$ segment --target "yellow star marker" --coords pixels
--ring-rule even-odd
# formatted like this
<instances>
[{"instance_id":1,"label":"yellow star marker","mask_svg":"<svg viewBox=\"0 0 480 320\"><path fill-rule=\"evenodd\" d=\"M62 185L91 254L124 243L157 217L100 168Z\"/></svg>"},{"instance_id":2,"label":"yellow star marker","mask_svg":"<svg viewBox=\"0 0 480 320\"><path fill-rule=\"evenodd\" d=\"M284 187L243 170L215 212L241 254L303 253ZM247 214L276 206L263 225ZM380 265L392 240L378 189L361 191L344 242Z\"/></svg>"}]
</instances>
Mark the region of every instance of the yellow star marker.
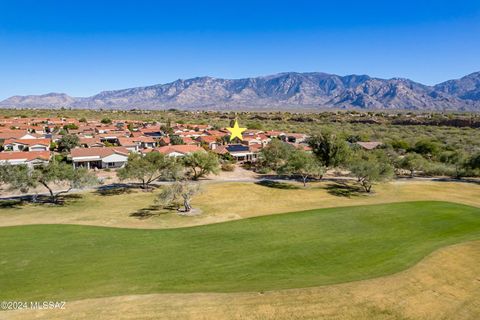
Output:
<instances>
[{"instance_id":1,"label":"yellow star marker","mask_svg":"<svg viewBox=\"0 0 480 320\"><path fill-rule=\"evenodd\" d=\"M237 137L241 140L243 140L242 133L242 132L246 130L246 128L240 128L238 125L238 123L236 119L233 128L227 128L228 132L229 130L231 134L230 137L230 141Z\"/></svg>"}]
</instances>

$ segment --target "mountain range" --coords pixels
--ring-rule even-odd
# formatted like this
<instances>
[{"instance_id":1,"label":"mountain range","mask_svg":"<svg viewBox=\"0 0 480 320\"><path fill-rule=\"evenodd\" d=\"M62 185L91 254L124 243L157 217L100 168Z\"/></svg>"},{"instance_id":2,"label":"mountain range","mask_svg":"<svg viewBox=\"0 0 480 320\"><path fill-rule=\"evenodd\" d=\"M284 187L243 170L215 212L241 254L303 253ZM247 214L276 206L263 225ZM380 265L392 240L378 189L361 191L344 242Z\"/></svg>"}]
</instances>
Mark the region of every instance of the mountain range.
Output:
<instances>
[{"instance_id":1,"label":"mountain range","mask_svg":"<svg viewBox=\"0 0 480 320\"><path fill-rule=\"evenodd\" d=\"M167 109L171 108L197 110L284 110L307 109L311 110L332 109L349 109L432 110L480 111L480 72L473 73L460 79L451 80L432 86L425 85L403 78L382 79L363 75L349 75L345 76L316 72L306 73L288 72L274 75L240 79L226 79L207 77L199 77L185 80L179 79L171 83L102 92L90 97L72 97L62 93L51 93L43 95L14 96L0 102L0 108L50 108L129 109Z\"/></svg>"}]
</instances>

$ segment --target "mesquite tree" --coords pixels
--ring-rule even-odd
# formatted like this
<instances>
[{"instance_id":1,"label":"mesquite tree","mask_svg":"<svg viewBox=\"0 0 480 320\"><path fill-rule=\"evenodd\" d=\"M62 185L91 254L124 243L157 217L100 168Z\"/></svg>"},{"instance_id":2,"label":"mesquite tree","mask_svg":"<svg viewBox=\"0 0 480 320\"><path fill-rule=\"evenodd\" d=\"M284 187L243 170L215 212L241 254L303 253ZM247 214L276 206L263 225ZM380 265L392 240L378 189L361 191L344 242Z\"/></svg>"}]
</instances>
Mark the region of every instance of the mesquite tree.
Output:
<instances>
[{"instance_id":1,"label":"mesquite tree","mask_svg":"<svg viewBox=\"0 0 480 320\"><path fill-rule=\"evenodd\" d=\"M198 183L195 183L184 180L185 181L177 181L171 184L164 187L161 193L157 196L156 203L160 205L165 208L175 206L178 210L183 203L185 213L186 212L190 212L192 208L190 203L193 196L199 191L199 187Z\"/></svg>"},{"instance_id":2,"label":"mesquite tree","mask_svg":"<svg viewBox=\"0 0 480 320\"><path fill-rule=\"evenodd\" d=\"M350 166L350 170L357 178L357 180L367 193L370 193L374 183L388 180L392 178L394 172L393 167L388 161L387 157L372 153L360 153L352 159Z\"/></svg>"},{"instance_id":3,"label":"mesquite tree","mask_svg":"<svg viewBox=\"0 0 480 320\"><path fill-rule=\"evenodd\" d=\"M129 156L127 164L116 172L120 180L126 180L128 179L140 181L142 189L149 190L151 183L159 179L176 180L183 172L183 168L180 161L177 161L174 157L170 157L158 152L150 152L144 156L132 153Z\"/></svg>"},{"instance_id":4,"label":"mesquite tree","mask_svg":"<svg viewBox=\"0 0 480 320\"><path fill-rule=\"evenodd\" d=\"M94 174L90 173L84 168L75 169L70 165L53 161L46 165L35 168L30 168L25 165L5 166L2 170L6 171L5 177L4 181L9 185L11 190L19 190L26 193L30 189L42 185L48 190L50 198L50 202L57 203L60 195L70 192L72 189L77 188L79 189L91 185L95 185L98 181ZM68 186L66 190L57 191L58 188L65 184Z\"/></svg>"},{"instance_id":5,"label":"mesquite tree","mask_svg":"<svg viewBox=\"0 0 480 320\"><path fill-rule=\"evenodd\" d=\"M86 168L79 168L75 169L69 164L52 161L48 165L37 168L32 172L31 177L33 179L46 188L50 195L50 201L57 204L59 195L70 192L73 189L80 189L89 186L95 185L98 181L98 180L94 174L89 172ZM68 188L66 190L54 191L54 185L67 184Z\"/></svg>"},{"instance_id":6,"label":"mesquite tree","mask_svg":"<svg viewBox=\"0 0 480 320\"><path fill-rule=\"evenodd\" d=\"M277 170L281 174L285 174L299 176L301 177L304 188L306 185L306 183L309 178L321 178L324 173L324 168L315 156L302 150L296 150L292 151L287 159L285 164Z\"/></svg>"},{"instance_id":7,"label":"mesquite tree","mask_svg":"<svg viewBox=\"0 0 480 320\"><path fill-rule=\"evenodd\" d=\"M185 166L191 172L189 172L193 180L197 180L211 173L216 174L220 171L220 163L217 155L210 152L198 151L190 154L184 157L183 162Z\"/></svg>"}]
</instances>

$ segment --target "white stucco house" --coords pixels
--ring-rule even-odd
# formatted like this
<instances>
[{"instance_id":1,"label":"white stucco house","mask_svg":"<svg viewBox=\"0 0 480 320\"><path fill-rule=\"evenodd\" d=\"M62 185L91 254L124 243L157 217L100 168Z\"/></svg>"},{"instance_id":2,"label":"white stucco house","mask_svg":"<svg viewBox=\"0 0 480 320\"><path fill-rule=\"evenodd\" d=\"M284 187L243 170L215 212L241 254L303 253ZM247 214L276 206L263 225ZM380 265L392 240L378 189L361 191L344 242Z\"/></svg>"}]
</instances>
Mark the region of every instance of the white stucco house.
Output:
<instances>
[{"instance_id":1,"label":"white stucco house","mask_svg":"<svg viewBox=\"0 0 480 320\"><path fill-rule=\"evenodd\" d=\"M13 165L26 165L32 168L34 167L48 164L51 157L51 151L32 151L28 152L20 151L6 151L4 152L0 152L0 165L8 164Z\"/></svg>"},{"instance_id":2,"label":"white stucco house","mask_svg":"<svg viewBox=\"0 0 480 320\"><path fill-rule=\"evenodd\" d=\"M154 151L156 151L172 157L180 157L196 152L206 152L204 149L198 146L194 145L168 145L170 146L165 146L154 149Z\"/></svg>"},{"instance_id":3,"label":"white stucco house","mask_svg":"<svg viewBox=\"0 0 480 320\"><path fill-rule=\"evenodd\" d=\"M10 151L48 151L50 147L51 139L9 139L4 142L4 149Z\"/></svg>"},{"instance_id":4,"label":"white stucco house","mask_svg":"<svg viewBox=\"0 0 480 320\"><path fill-rule=\"evenodd\" d=\"M75 168L81 167L85 167L89 169L93 169L96 168L100 169L111 168L118 168L122 167L127 163L128 157L130 150L123 147L108 147L104 148L78 148L72 149L70 154L68 157L72 162Z\"/></svg>"}]
</instances>

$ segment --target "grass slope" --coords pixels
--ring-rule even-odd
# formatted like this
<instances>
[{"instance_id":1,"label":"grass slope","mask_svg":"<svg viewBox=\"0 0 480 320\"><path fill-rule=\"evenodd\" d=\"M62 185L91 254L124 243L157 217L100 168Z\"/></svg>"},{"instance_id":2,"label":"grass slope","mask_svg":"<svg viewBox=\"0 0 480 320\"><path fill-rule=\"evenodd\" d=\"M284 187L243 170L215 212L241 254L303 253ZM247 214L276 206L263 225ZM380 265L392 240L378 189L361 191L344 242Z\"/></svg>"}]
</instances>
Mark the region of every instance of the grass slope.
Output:
<instances>
[{"instance_id":1,"label":"grass slope","mask_svg":"<svg viewBox=\"0 0 480 320\"><path fill-rule=\"evenodd\" d=\"M0 226L9 226L31 224L75 224L144 229L174 228L215 223L257 216L333 207L367 205L409 201L442 201L446 199L453 202L480 207L480 184L451 182L411 181L398 181L376 185L374 194L367 194L358 191L356 184L345 185L328 181L309 183L306 189L295 183L280 183L270 186L253 183L206 183L202 185L202 192L193 199L193 207L203 210L201 215L186 218L175 213L154 207L154 200L159 191L151 192L143 192L130 189L107 192L86 192L69 195L66 204L61 206L54 206L42 204L14 204L10 201L0 201Z\"/></svg>"},{"instance_id":2,"label":"grass slope","mask_svg":"<svg viewBox=\"0 0 480 320\"><path fill-rule=\"evenodd\" d=\"M189 228L165 230L143 230L63 225L36 225L0 228L0 300L76 299L128 294L160 292L239 291L254 291L322 285L370 278L392 273L407 268L438 247L457 242L480 238L480 208L444 202L410 202L381 205L324 209L255 218L219 224Z\"/></svg>"},{"instance_id":3,"label":"grass slope","mask_svg":"<svg viewBox=\"0 0 480 320\"><path fill-rule=\"evenodd\" d=\"M478 277L480 273L480 241L469 241L439 249L411 268L388 276L360 281L316 287L269 291L262 294L256 292L212 293L162 293L142 295L130 295L68 301L65 310L17 310L0 312L0 319L17 320L62 320L67 319L84 320L118 320L122 319L163 320L179 319L186 320L310 320L314 319L333 320L429 320L436 319L475 320L480 318L480 289Z\"/></svg>"}]
</instances>

